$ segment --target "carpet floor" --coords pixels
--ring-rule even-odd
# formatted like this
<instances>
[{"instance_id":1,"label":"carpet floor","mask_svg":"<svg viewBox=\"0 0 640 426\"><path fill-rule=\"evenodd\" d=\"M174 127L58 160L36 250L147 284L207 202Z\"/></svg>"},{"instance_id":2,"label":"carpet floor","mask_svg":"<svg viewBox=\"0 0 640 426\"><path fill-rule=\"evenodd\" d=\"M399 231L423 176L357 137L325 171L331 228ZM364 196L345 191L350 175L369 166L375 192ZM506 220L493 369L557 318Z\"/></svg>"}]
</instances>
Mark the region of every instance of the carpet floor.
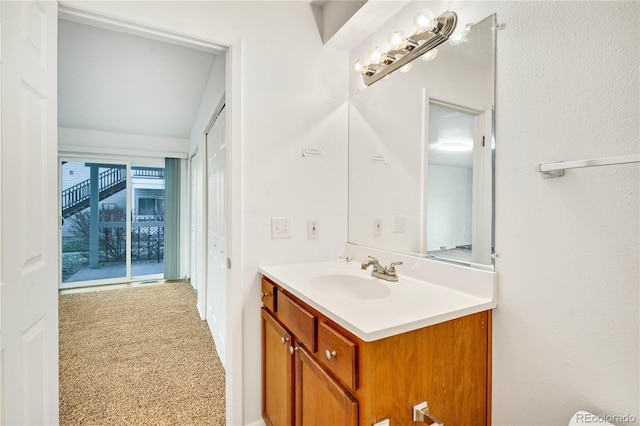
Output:
<instances>
[{"instance_id":1,"label":"carpet floor","mask_svg":"<svg viewBox=\"0 0 640 426\"><path fill-rule=\"evenodd\" d=\"M59 300L60 336L60 425L225 425L225 376L207 325L200 319L195 306L196 296L190 284L185 281L98 292L61 295Z\"/></svg>"}]
</instances>

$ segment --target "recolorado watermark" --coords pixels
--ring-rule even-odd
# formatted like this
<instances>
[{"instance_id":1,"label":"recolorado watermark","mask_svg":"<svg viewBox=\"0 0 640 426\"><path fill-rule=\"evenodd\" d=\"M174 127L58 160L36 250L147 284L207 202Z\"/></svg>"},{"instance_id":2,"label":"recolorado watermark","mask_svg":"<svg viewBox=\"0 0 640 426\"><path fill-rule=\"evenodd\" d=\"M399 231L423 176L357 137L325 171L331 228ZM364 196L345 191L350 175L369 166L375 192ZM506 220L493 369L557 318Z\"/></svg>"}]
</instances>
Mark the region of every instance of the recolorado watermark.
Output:
<instances>
[{"instance_id":1,"label":"recolorado watermark","mask_svg":"<svg viewBox=\"0 0 640 426\"><path fill-rule=\"evenodd\" d=\"M637 422L637 418L635 416L628 414L614 414L616 415L605 414L577 413L576 418L577 424L604 424L608 423L623 424L627 423L632 424Z\"/></svg>"}]
</instances>

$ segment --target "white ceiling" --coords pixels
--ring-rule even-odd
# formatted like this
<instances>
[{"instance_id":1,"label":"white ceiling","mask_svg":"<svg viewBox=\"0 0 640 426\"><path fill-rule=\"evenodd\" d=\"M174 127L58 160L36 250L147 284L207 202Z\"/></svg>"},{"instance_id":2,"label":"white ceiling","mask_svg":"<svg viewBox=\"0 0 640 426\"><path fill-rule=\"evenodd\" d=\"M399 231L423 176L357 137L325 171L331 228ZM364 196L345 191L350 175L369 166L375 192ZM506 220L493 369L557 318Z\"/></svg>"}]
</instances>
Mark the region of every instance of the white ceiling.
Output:
<instances>
[{"instance_id":1,"label":"white ceiling","mask_svg":"<svg viewBox=\"0 0 640 426\"><path fill-rule=\"evenodd\" d=\"M167 137L188 138L214 63L217 56L212 53L175 44L96 27L61 19L59 23L58 38L58 125L64 127Z\"/></svg>"}]
</instances>

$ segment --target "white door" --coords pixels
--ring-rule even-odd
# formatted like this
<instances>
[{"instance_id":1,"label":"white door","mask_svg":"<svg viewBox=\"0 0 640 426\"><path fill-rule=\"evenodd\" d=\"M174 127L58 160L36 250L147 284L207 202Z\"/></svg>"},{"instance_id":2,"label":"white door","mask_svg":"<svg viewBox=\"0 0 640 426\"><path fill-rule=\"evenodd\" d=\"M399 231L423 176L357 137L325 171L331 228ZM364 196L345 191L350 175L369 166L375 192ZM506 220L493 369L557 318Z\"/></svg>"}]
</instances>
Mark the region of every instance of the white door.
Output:
<instances>
[{"instance_id":1,"label":"white door","mask_svg":"<svg viewBox=\"0 0 640 426\"><path fill-rule=\"evenodd\" d=\"M214 339L219 356L223 365L226 366L226 272L227 266L226 243L226 198L227 194L226 185L226 114L224 108L215 120L211 129L207 134L207 201L208 254L207 259L207 288L206 292L207 306L206 319Z\"/></svg>"},{"instance_id":2,"label":"white door","mask_svg":"<svg viewBox=\"0 0 640 426\"><path fill-rule=\"evenodd\" d=\"M58 308L57 304L58 264L57 123L57 3L48 1L1 1L1 52L2 70L0 163L1 167L0 190L1 217L0 236L1 241L0 332L0 348L2 387L2 424L53 424L58 422Z\"/></svg>"},{"instance_id":3,"label":"white door","mask_svg":"<svg viewBox=\"0 0 640 426\"><path fill-rule=\"evenodd\" d=\"M190 163L191 167L190 173L191 191L190 203L191 207L191 233L190 274L192 285L195 286L197 293L197 308L201 319L206 319L206 283L204 277L204 257L203 248L204 242L203 221L203 204L202 200L203 196L202 160L201 159L202 155L197 152L192 158Z\"/></svg>"}]
</instances>

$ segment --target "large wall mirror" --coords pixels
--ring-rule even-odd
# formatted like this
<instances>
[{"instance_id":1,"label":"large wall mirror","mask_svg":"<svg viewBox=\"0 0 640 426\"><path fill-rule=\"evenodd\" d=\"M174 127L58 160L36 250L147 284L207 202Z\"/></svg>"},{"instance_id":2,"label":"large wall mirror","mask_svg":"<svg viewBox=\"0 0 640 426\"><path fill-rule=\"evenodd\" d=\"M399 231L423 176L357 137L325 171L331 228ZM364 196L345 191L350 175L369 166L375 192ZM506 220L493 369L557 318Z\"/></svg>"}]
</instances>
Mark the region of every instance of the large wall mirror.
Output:
<instances>
[{"instance_id":1,"label":"large wall mirror","mask_svg":"<svg viewBox=\"0 0 640 426\"><path fill-rule=\"evenodd\" d=\"M496 16L492 15L477 23L466 27L466 35L456 43L448 42L439 46L437 56L430 61L414 60L412 68L408 73L396 72L351 96L349 111L349 228L348 241L352 244L481 267L490 267L493 263L493 188L495 49L496 43Z\"/></svg>"}]
</instances>

